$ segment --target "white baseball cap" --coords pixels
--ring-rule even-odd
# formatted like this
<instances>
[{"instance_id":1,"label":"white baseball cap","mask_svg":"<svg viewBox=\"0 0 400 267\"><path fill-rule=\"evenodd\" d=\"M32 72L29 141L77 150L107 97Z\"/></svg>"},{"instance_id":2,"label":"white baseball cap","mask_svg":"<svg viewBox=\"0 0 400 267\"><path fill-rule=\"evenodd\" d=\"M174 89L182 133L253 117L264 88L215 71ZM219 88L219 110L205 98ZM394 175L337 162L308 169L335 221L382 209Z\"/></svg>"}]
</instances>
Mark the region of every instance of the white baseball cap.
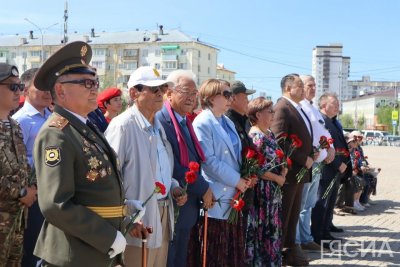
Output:
<instances>
[{"instance_id":1,"label":"white baseball cap","mask_svg":"<svg viewBox=\"0 0 400 267\"><path fill-rule=\"evenodd\" d=\"M161 77L159 73L155 68L148 66L142 66L137 69L131 74L127 84L128 88L128 89L133 87L137 85L142 85L151 87L156 86L160 86L164 84L168 84L171 88L175 85L171 82L167 82L166 80L161 79Z\"/></svg>"}]
</instances>

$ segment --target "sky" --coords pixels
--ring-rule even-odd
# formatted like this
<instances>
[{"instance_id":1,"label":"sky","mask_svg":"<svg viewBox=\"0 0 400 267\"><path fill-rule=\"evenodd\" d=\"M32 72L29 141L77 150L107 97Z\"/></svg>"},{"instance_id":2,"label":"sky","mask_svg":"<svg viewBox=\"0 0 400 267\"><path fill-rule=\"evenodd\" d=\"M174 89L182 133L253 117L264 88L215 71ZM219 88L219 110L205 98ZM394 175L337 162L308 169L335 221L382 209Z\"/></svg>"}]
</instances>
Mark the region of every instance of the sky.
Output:
<instances>
[{"instance_id":1,"label":"sky","mask_svg":"<svg viewBox=\"0 0 400 267\"><path fill-rule=\"evenodd\" d=\"M236 72L236 79L243 81L246 86L266 93L276 99L280 94L280 78L289 73L311 74L312 50L316 45L327 45L340 42L343 46L343 56L351 56L349 80L359 80L364 75L371 75L371 80L388 81L400 81L400 38L399 34L400 22L400 0L271 0L204 0L200 1L190 0L154 0L150 1L126 0L103 1L87 0L68 0L69 15L68 26L69 32L89 33L92 27L97 32L105 31L110 32L134 30L138 28L142 30L156 30L158 25L163 25L165 30L178 28L185 33L219 49L218 63L223 63L226 68ZM44 33L62 34L63 28L64 0L15 0L11 1L0 0L0 35L19 34L28 34L29 30L37 30L23 18L28 19L43 29Z\"/></svg>"}]
</instances>

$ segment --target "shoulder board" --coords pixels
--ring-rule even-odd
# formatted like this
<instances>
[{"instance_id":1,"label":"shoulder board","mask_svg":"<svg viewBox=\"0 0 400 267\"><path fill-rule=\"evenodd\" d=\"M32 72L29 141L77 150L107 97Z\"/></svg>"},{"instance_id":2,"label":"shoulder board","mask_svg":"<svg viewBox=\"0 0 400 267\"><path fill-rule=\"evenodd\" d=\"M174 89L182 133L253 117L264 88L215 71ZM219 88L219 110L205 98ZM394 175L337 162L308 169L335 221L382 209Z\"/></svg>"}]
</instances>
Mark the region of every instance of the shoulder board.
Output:
<instances>
[{"instance_id":1,"label":"shoulder board","mask_svg":"<svg viewBox=\"0 0 400 267\"><path fill-rule=\"evenodd\" d=\"M48 127L55 127L61 130L66 126L69 122L66 118L56 113L54 113L53 118L52 116L51 120L48 125L50 126Z\"/></svg>"}]
</instances>

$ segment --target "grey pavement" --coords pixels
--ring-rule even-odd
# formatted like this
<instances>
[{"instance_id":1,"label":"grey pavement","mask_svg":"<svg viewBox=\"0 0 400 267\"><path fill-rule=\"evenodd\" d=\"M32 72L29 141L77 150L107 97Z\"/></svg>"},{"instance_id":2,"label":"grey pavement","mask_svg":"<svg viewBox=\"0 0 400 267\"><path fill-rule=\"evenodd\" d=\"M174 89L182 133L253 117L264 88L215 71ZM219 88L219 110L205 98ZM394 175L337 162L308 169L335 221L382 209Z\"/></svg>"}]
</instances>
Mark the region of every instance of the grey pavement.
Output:
<instances>
[{"instance_id":1,"label":"grey pavement","mask_svg":"<svg viewBox=\"0 0 400 267\"><path fill-rule=\"evenodd\" d=\"M371 166L383 168L381 172L378 176L377 195L371 197L374 203L363 212L359 212L355 215L338 216L334 215L333 224L344 229L344 233L332 233L332 235L345 239L332 245L334 249L332 253L309 253L311 266L400 266L400 147L364 146L363 148L366 155Z\"/></svg>"}]
</instances>

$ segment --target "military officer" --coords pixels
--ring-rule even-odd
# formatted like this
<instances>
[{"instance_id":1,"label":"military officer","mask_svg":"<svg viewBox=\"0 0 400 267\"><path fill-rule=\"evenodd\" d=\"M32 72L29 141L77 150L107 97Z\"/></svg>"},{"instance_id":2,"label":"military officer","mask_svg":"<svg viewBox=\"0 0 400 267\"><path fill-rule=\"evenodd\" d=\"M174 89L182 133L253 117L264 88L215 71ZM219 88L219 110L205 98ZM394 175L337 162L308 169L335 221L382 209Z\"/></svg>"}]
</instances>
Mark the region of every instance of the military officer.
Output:
<instances>
[{"instance_id":1,"label":"military officer","mask_svg":"<svg viewBox=\"0 0 400 267\"><path fill-rule=\"evenodd\" d=\"M22 138L22 132L16 121L9 117L10 111L18 107L20 95L24 88L24 84L21 83L18 71L16 67L5 63L0 63L0 164L0 266L20 266L22 257L23 233L23 215L24 207L30 207L36 199L36 190L35 181L29 181L29 167L27 161L25 147Z\"/></svg>"},{"instance_id":2,"label":"military officer","mask_svg":"<svg viewBox=\"0 0 400 267\"><path fill-rule=\"evenodd\" d=\"M39 205L44 216L45 220L35 248L34 254L43 259L42 266L108 266L112 261L118 263L113 258L124 251L126 244L126 240L122 233L122 223L124 214L124 194L116 155L102 135L87 119L87 114L97 108L97 98L99 83L95 70L88 65L92 54L91 47L86 43L78 41L66 45L50 57L42 66L35 77L34 84L39 90L50 90L55 103L54 112L41 129L37 137L34 150L35 165L38 179Z\"/></svg>"}]
</instances>

